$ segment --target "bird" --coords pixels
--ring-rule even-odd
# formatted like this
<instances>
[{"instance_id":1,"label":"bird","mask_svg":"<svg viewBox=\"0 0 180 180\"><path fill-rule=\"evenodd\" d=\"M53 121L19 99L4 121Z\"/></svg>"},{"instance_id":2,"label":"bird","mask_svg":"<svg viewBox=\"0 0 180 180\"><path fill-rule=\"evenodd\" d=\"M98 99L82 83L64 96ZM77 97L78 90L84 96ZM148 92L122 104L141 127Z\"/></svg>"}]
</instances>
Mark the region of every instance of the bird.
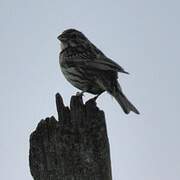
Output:
<instances>
[{"instance_id":1,"label":"bird","mask_svg":"<svg viewBox=\"0 0 180 180\"><path fill-rule=\"evenodd\" d=\"M75 87L81 90L81 95L86 92L96 95L95 98L96 100L103 92L107 92L115 98L125 113L128 114L132 111L137 114L140 114L136 107L130 102L124 94L120 85L118 81L118 72L122 73L129 74L128 72L124 70L121 66L109 58L99 49L81 32L75 29L65 29L57 38L60 42L61 50L59 54L59 62L62 72L67 80Z\"/></svg>"}]
</instances>

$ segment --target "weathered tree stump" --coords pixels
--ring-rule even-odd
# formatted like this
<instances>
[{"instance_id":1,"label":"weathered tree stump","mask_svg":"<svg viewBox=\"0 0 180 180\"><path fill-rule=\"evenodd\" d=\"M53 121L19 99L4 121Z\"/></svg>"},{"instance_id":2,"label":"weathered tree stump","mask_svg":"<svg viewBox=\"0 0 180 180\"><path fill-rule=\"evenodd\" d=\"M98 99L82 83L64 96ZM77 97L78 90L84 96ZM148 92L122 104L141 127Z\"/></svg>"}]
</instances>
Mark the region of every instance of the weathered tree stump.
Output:
<instances>
[{"instance_id":1,"label":"weathered tree stump","mask_svg":"<svg viewBox=\"0 0 180 180\"><path fill-rule=\"evenodd\" d=\"M96 102L92 99L83 104L82 98L79 96L72 96L70 105L70 109L64 106L61 96L57 93L56 97L56 101L58 116L58 122L54 117L46 118L45 120L41 120L36 129L30 136L30 151L29 158L31 174L35 180L112 180L111 173L111 167L109 145L106 128L104 113L96 106Z\"/></svg>"}]
</instances>

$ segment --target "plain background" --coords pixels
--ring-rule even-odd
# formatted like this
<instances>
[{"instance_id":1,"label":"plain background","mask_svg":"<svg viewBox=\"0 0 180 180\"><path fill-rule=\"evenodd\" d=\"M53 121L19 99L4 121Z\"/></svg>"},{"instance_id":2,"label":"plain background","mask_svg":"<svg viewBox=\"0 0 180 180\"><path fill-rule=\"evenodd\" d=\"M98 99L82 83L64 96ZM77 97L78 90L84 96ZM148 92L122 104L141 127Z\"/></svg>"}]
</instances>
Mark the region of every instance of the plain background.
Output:
<instances>
[{"instance_id":1,"label":"plain background","mask_svg":"<svg viewBox=\"0 0 180 180\"><path fill-rule=\"evenodd\" d=\"M60 48L57 36L64 30L68 28L75 28L81 31L109 57L121 65L130 75L119 74L119 81L129 99L137 106L141 113L140 115L131 114L126 116L114 99L105 93L98 99L98 106L105 111L109 138L111 147L112 171L114 180L180 180L180 104L180 86L179 82L180 74L179 70L180 66L180 13L179 9L180 5L179 0L155 0L97 1L93 0L89 1L41 0L37 1L17 0L0 0L0 80L1 84L0 91L0 113L1 117L0 136L0 180L21 179L32 180L29 169L28 161L29 141L29 135L36 127L38 122L45 117L53 115L57 117L54 98L56 92L60 92L66 104L69 105L70 96L78 91L67 82L60 71L58 57ZM86 94L85 100L93 96Z\"/></svg>"}]
</instances>

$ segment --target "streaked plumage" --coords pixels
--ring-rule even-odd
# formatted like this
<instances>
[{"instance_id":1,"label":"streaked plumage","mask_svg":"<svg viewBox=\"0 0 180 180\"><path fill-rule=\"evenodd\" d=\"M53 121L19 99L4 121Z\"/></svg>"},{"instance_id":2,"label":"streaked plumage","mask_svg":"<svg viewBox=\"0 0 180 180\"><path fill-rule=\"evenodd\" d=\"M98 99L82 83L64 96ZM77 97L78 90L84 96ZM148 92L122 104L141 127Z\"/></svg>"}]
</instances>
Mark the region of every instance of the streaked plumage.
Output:
<instances>
[{"instance_id":1,"label":"streaked plumage","mask_svg":"<svg viewBox=\"0 0 180 180\"><path fill-rule=\"evenodd\" d=\"M139 114L138 110L132 104L126 97L123 93L121 88L118 82L118 72L129 74L123 68L113 61L107 57L87 39L81 32L74 29L68 29L61 34L58 38L61 42L60 62L60 66L63 73L65 77L71 84L84 92L88 92L94 94L99 95L103 92L106 91L112 95L118 102L121 106L125 113L127 114L131 111L135 112L135 113Z\"/></svg>"}]
</instances>

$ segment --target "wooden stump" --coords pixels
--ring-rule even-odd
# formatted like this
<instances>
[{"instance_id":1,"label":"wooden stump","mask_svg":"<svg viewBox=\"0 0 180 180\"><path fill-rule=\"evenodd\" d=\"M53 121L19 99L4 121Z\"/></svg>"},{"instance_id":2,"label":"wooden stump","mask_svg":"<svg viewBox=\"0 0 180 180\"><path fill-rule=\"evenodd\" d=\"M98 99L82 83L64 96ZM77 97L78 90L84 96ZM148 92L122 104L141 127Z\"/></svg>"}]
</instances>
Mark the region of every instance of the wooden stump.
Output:
<instances>
[{"instance_id":1,"label":"wooden stump","mask_svg":"<svg viewBox=\"0 0 180 180\"><path fill-rule=\"evenodd\" d=\"M61 96L57 93L56 97L56 101L58 116L58 121L54 117L46 118L45 120L41 120L36 129L30 136L30 147L29 160L31 173L34 179L35 180L112 180L111 173L111 167L109 145L106 128L104 113L96 106L96 102L92 99L83 104L82 98L79 96L72 96L71 98L70 109L65 107Z\"/></svg>"}]
</instances>

